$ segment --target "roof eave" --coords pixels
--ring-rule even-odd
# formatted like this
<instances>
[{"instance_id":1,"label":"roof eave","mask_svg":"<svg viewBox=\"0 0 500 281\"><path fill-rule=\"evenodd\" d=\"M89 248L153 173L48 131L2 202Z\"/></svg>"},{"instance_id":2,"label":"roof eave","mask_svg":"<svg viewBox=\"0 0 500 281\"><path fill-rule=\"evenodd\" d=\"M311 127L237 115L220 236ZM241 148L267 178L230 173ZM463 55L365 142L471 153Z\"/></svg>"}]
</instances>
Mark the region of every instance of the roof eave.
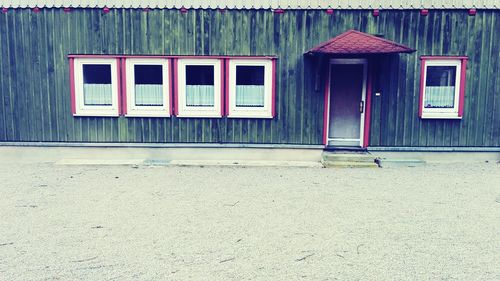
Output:
<instances>
[{"instance_id":1,"label":"roof eave","mask_svg":"<svg viewBox=\"0 0 500 281\"><path fill-rule=\"evenodd\" d=\"M414 49L409 49L407 50L398 51L378 52L367 52L355 53L351 52L347 53L333 52L313 51L308 51L303 55L379 55L388 54L405 53L409 54L417 51Z\"/></svg>"}]
</instances>

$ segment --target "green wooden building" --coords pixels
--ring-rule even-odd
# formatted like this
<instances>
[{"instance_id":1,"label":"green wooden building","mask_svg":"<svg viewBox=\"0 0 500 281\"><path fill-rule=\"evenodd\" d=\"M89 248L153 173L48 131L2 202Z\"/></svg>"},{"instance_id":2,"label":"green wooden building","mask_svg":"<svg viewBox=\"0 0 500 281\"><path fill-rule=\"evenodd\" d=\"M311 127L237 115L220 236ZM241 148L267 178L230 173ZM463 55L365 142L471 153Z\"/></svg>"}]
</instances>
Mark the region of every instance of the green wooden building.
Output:
<instances>
[{"instance_id":1,"label":"green wooden building","mask_svg":"<svg viewBox=\"0 0 500 281\"><path fill-rule=\"evenodd\" d=\"M357 1L212 1L133 1L45 0L30 1L2 0L0 18L0 143L57 143L62 144L115 143L178 144L193 145L225 144L235 146L288 146L343 147L402 150L499 150L500 143L500 4L497 0L471 1Z\"/></svg>"}]
</instances>

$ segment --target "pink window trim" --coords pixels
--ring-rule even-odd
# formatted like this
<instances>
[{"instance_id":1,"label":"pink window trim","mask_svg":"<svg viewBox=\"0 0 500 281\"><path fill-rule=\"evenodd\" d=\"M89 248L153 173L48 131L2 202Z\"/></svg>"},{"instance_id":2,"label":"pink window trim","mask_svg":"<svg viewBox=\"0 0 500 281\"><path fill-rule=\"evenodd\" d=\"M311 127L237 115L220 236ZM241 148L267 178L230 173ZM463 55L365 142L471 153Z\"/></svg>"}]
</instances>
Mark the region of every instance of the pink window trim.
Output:
<instances>
[{"instance_id":1,"label":"pink window trim","mask_svg":"<svg viewBox=\"0 0 500 281\"><path fill-rule=\"evenodd\" d=\"M122 113L123 108L121 104L121 94L122 92L121 85L122 87L121 82L122 80L120 74L121 70L120 69L121 60L120 59L116 59L117 75L117 87L118 93L117 91L118 97L117 105L118 109L118 115L121 115Z\"/></svg>"},{"instance_id":2,"label":"pink window trim","mask_svg":"<svg viewBox=\"0 0 500 281\"><path fill-rule=\"evenodd\" d=\"M227 60L225 59L220 59L221 63L221 73L220 77L221 81L220 80L221 86L221 106L220 104L221 112L221 117L226 115L227 112L225 106L225 93L227 90L225 82L226 81L226 77L224 76L226 64L227 64Z\"/></svg>"},{"instance_id":3,"label":"pink window trim","mask_svg":"<svg viewBox=\"0 0 500 281\"><path fill-rule=\"evenodd\" d=\"M460 59L461 60L466 59L467 61L468 57L466 56L421 56L420 59L423 60L448 60L446 59L452 60L456 60Z\"/></svg>"},{"instance_id":4,"label":"pink window trim","mask_svg":"<svg viewBox=\"0 0 500 281\"><path fill-rule=\"evenodd\" d=\"M276 61L274 58L272 61L272 95L271 114L273 118L276 116L276 106L275 102L276 96Z\"/></svg>"},{"instance_id":5,"label":"pink window trim","mask_svg":"<svg viewBox=\"0 0 500 281\"><path fill-rule=\"evenodd\" d=\"M178 116L178 59L191 59L195 58L204 59L219 59L221 63L221 117L227 116L229 109L229 59L272 59L272 99L271 110L273 119L276 115L276 105L275 101L276 97L276 56L170 56L138 55L82 55L68 55L70 66L70 85L71 111L73 115L76 115L76 106L74 70L74 59L81 58L112 58L116 59L117 66L118 112L121 117L127 114L126 58L145 58L168 59L173 73L169 77L169 93L170 115Z\"/></svg>"},{"instance_id":6,"label":"pink window trim","mask_svg":"<svg viewBox=\"0 0 500 281\"><path fill-rule=\"evenodd\" d=\"M175 114L174 111L174 106L173 101L175 101L175 99L174 94L175 96L173 78L174 69L173 64L174 64L172 59L171 59L167 61L168 66L169 74L168 80L169 78L169 97L168 95L169 103L169 115L171 116Z\"/></svg>"},{"instance_id":7,"label":"pink window trim","mask_svg":"<svg viewBox=\"0 0 500 281\"><path fill-rule=\"evenodd\" d=\"M422 59L421 63L420 74L420 84L419 103L419 109L418 113L420 118L422 118L423 107L423 103L424 87L425 82L424 79L424 73L426 68L425 65L425 59Z\"/></svg>"},{"instance_id":8,"label":"pink window trim","mask_svg":"<svg viewBox=\"0 0 500 281\"><path fill-rule=\"evenodd\" d=\"M180 58L172 58L174 67L173 74L174 72L174 78L173 80L175 81L174 86L174 116L178 116L179 111L178 110L179 106L178 95L178 59ZM224 106L224 92L225 94L224 85L224 71L225 73L224 67L225 59L221 57L218 57L221 63L220 72L221 79L220 80L221 84L220 89L221 87L220 94L221 104L220 113L220 117L223 117L225 113L223 112L225 111ZM206 56L204 57L196 57L199 58L207 58ZM182 57L179 59L188 58L186 57ZM185 117L188 118L197 118L195 117ZM215 57L211 57L209 58L213 58Z\"/></svg>"},{"instance_id":9,"label":"pink window trim","mask_svg":"<svg viewBox=\"0 0 500 281\"><path fill-rule=\"evenodd\" d=\"M426 67L425 61L430 60L461 60L461 71L459 89L458 115L457 117L463 117L464 107L465 92L466 78L466 68L468 57L466 56L421 56L420 85L419 115L421 119L423 115L423 98L425 87L424 74Z\"/></svg>"},{"instance_id":10,"label":"pink window trim","mask_svg":"<svg viewBox=\"0 0 500 281\"><path fill-rule=\"evenodd\" d=\"M175 83L173 84L174 104L174 115L177 116L179 112L178 109L178 61L177 59L173 59L173 69L174 81Z\"/></svg>"},{"instance_id":11,"label":"pink window trim","mask_svg":"<svg viewBox=\"0 0 500 281\"><path fill-rule=\"evenodd\" d=\"M219 58L221 66L220 67L220 84L221 82L220 89L220 99L221 103L220 110L220 117L221 117L225 116L224 101L225 92L224 81L224 72L225 72L224 68L226 59L222 58Z\"/></svg>"},{"instance_id":12,"label":"pink window trim","mask_svg":"<svg viewBox=\"0 0 500 281\"><path fill-rule=\"evenodd\" d=\"M459 106L458 115L459 117L463 117L464 107L465 91L466 81L466 67L468 59L466 58L462 58L461 65L461 78L460 83L459 102Z\"/></svg>"},{"instance_id":13,"label":"pink window trim","mask_svg":"<svg viewBox=\"0 0 500 281\"><path fill-rule=\"evenodd\" d=\"M276 62L277 58L263 57L244 57L250 59L271 59L272 64L271 67L272 82L271 88L272 86L271 95L271 118L276 118ZM229 63L230 59L240 59L240 57L232 57L226 58L226 62L225 73L226 81L225 85L226 91L225 95L226 99L225 106L225 110L226 116L228 116L230 109L229 86L229 78L230 74Z\"/></svg>"},{"instance_id":14,"label":"pink window trim","mask_svg":"<svg viewBox=\"0 0 500 281\"><path fill-rule=\"evenodd\" d=\"M70 90L71 108L71 112L74 116L76 113L76 104L75 89L75 85L74 72L75 74L74 67L74 59L72 58L71 57L69 61L70 65Z\"/></svg>"},{"instance_id":15,"label":"pink window trim","mask_svg":"<svg viewBox=\"0 0 500 281\"><path fill-rule=\"evenodd\" d=\"M251 59L249 60L258 59L277 59L277 56L273 55L251 56L233 56L213 55L215 56L207 55L196 55L192 56L188 55L100 55L78 54L70 54L66 56L69 58L155 58L178 59Z\"/></svg>"},{"instance_id":16,"label":"pink window trim","mask_svg":"<svg viewBox=\"0 0 500 281\"><path fill-rule=\"evenodd\" d=\"M228 115L230 110L229 105L230 105L229 88L229 73L230 71L229 66L229 62L226 58L225 71L225 110L225 114Z\"/></svg>"},{"instance_id":17,"label":"pink window trim","mask_svg":"<svg viewBox=\"0 0 500 281\"><path fill-rule=\"evenodd\" d=\"M126 71L127 73L126 65L126 61L128 57L119 57L121 67L119 67L118 71L121 72L121 92L119 92L119 96L121 100L118 104L121 105L120 115L125 116L127 115L127 88ZM169 75L168 78L169 87L168 88L168 92L169 114L171 117L173 111L172 98L172 75ZM167 63L169 74L171 70L171 62L170 58ZM157 58L159 57L154 57Z\"/></svg>"},{"instance_id":18,"label":"pink window trim","mask_svg":"<svg viewBox=\"0 0 500 281\"><path fill-rule=\"evenodd\" d=\"M126 115L127 113L127 94L126 75L126 59L120 59L121 61L121 68L119 68L120 73L121 71L122 78L121 83L122 91L119 95L121 98L121 103L119 102L121 105L122 109L120 113L122 114L120 115Z\"/></svg>"},{"instance_id":19,"label":"pink window trim","mask_svg":"<svg viewBox=\"0 0 500 281\"><path fill-rule=\"evenodd\" d=\"M70 66L70 95L71 111L72 115L77 115L76 108L76 98L75 73L74 58L70 56L69 60ZM120 80L121 76L120 70L121 60L117 58L116 60L117 68L117 81L118 99L117 103L118 111L118 115L122 115L123 107L126 111L126 99L122 99L122 81L125 81L125 78ZM122 100L125 100L125 107L122 106ZM96 58L96 56L91 57L86 58ZM102 57L97 57L100 58Z\"/></svg>"}]
</instances>

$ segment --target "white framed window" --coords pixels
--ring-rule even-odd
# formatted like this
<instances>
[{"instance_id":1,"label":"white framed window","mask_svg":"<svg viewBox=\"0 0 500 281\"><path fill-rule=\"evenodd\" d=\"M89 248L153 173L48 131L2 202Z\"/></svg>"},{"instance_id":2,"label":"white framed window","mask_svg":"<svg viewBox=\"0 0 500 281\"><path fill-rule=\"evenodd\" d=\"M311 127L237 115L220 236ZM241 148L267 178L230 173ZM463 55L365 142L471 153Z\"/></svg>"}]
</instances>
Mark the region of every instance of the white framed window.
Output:
<instances>
[{"instance_id":1,"label":"white framed window","mask_svg":"<svg viewBox=\"0 0 500 281\"><path fill-rule=\"evenodd\" d=\"M73 74L74 84L74 111L74 116L119 116L119 81L117 69L118 65L118 60L113 58L74 58L74 70Z\"/></svg>"},{"instance_id":2,"label":"white framed window","mask_svg":"<svg viewBox=\"0 0 500 281\"><path fill-rule=\"evenodd\" d=\"M228 117L241 118L273 118L274 96L274 69L273 60L269 59L229 59L228 89Z\"/></svg>"},{"instance_id":3,"label":"white framed window","mask_svg":"<svg viewBox=\"0 0 500 281\"><path fill-rule=\"evenodd\" d=\"M222 91L221 74L222 68L221 63L221 59L178 59L177 64L177 96L176 113L178 117L222 117L222 108L221 104L222 98Z\"/></svg>"},{"instance_id":4,"label":"white framed window","mask_svg":"<svg viewBox=\"0 0 500 281\"><path fill-rule=\"evenodd\" d=\"M131 58L125 60L126 70L126 107L125 116L132 117L166 117L170 116L170 87L168 59L146 58Z\"/></svg>"},{"instance_id":5,"label":"white framed window","mask_svg":"<svg viewBox=\"0 0 500 281\"><path fill-rule=\"evenodd\" d=\"M465 63L466 59L462 58L444 57L427 57L422 59L422 63L420 103L420 117L426 119L459 119L462 117L464 92L465 78Z\"/></svg>"}]
</instances>

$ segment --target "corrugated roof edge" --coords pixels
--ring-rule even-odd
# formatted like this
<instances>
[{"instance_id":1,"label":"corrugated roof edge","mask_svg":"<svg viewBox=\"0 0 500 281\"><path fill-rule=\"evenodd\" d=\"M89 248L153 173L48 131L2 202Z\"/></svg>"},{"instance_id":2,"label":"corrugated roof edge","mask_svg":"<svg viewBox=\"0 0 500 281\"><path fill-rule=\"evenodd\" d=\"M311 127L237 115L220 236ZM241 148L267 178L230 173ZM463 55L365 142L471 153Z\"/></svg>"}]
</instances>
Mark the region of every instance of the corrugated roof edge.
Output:
<instances>
[{"instance_id":1,"label":"corrugated roof edge","mask_svg":"<svg viewBox=\"0 0 500 281\"><path fill-rule=\"evenodd\" d=\"M500 2L497 4L491 3L476 5L443 5L439 6L433 5L425 6L427 5L389 6L378 5L356 6L350 6L348 7L336 5L320 6L283 6L279 5L275 6L250 6L248 7L244 5L240 6L218 6L220 5L212 6L174 5L157 5L153 6L145 4L133 3L136 5L108 5L104 4L88 5L74 5L70 4L50 5L41 5L34 3L25 3L21 4L5 3L6 1L1 1L0 7L11 8L63 8L67 7L74 8L82 8L86 9L99 8L130 9L142 9L146 8L155 9L178 9L182 8L193 9L219 9L242 10L247 10L262 9L269 10L277 9L296 10L322 10L326 9L345 10L368 10L372 9L389 10L404 10L427 9L451 10L466 9L500 9Z\"/></svg>"}]
</instances>

